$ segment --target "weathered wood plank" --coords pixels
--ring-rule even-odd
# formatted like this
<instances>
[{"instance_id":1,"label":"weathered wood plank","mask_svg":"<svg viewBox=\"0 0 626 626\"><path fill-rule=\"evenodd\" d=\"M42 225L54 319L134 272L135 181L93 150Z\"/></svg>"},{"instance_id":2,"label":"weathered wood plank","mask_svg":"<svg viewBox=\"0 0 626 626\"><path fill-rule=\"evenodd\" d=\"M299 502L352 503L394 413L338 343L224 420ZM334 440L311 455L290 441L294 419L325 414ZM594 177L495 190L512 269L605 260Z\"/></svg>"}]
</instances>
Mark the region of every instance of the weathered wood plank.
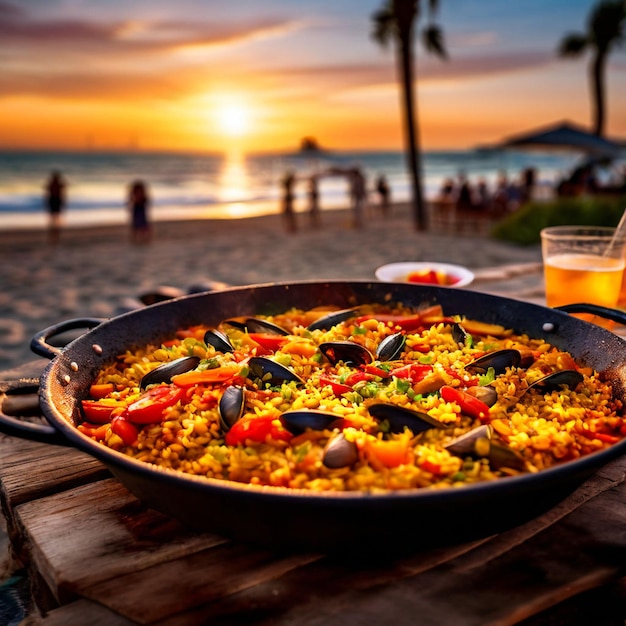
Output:
<instances>
[{"instance_id":1,"label":"weathered wood plank","mask_svg":"<svg viewBox=\"0 0 626 626\"><path fill-rule=\"evenodd\" d=\"M23 536L27 538L31 561L60 602L79 594L86 587L94 586L110 578L116 578L145 569L157 563L168 562L225 542L223 538L207 533L201 534L185 529L177 522L166 516L146 508L115 479L108 479L26 503L17 507L16 514Z\"/></svg>"},{"instance_id":2,"label":"weathered wood plank","mask_svg":"<svg viewBox=\"0 0 626 626\"><path fill-rule=\"evenodd\" d=\"M469 626L507 626L532 617L598 586L610 584L626 574L626 482L622 481L570 510L552 525L538 529L531 522L532 532L522 526L460 555L454 560L426 569L419 567L420 554L407 558L404 563L380 564L381 572L367 562L340 563L326 558L281 577L197 608L192 614L184 614L187 621L163 620L158 626L218 622L222 625L248 623L290 626L392 623L398 626L418 624L425 626L451 623ZM416 575L391 577L390 572L401 572L404 564L404 574L415 566Z\"/></svg>"},{"instance_id":3,"label":"weathered wood plank","mask_svg":"<svg viewBox=\"0 0 626 626\"><path fill-rule=\"evenodd\" d=\"M81 625L98 626L132 626L136 623L113 612L105 607L89 601L81 599L53 610L42 616L30 616L27 621L28 626L77 626Z\"/></svg>"},{"instance_id":4,"label":"weathered wood plank","mask_svg":"<svg viewBox=\"0 0 626 626\"><path fill-rule=\"evenodd\" d=\"M181 615L198 605L235 594L243 589L253 588L261 584L288 576L294 571L322 557L312 554L297 554L289 556L280 556L273 552L254 548L242 544L229 543L207 550L167 563L163 563L144 571L125 576L123 580L111 579L95 587L84 590L84 596L105 604L113 610L141 624L149 624L172 615L181 620Z\"/></svg>"},{"instance_id":5,"label":"weathered wood plank","mask_svg":"<svg viewBox=\"0 0 626 626\"><path fill-rule=\"evenodd\" d=\"M110 477L110 473L102 463L89 455L74 448L3 437L0 440L0 481L5 504L10 512L17 506L25 502L92 481Z\"/></svg>"}]
</instances>

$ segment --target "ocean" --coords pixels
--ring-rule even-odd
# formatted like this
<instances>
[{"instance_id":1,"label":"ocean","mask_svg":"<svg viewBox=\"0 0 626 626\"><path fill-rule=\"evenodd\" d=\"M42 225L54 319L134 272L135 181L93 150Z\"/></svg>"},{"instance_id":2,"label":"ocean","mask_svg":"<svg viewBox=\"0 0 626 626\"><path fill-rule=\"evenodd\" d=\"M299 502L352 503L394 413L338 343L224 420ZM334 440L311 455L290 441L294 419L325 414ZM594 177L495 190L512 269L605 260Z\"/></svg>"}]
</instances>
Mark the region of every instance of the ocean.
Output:
<instances>
[{"instance_id":1,"label":"ocean","mask_svg":"<svg viewBox=\"0 0 626 626\"><path fill-rule=\"evenodd\" d=\"M66 227L102 224L119 224L127 222L126 196L130 182L138 178L147 183L151 198L151 216L153 220L193 218L239 218L280 212L281 193L280 180L286 171L293 168L297 176L295 208L299 211L306 211L306 178L315 172L324 172L332 168L362 167L374 201L375 178L384 173L390 186L393 201L404 201L410 198L410 182L406 169L404 153L400 151L338 152L236 155L152 152L46 152L0 151L0 229L43 228L48 222L43 203L44 186L52 170L60 170L67 184L67 207L64 218ZM537 169L540 188L548 189L574 166L579 158L574 155L488 150L469 151L428 151L422 155L426 197L434 198L444 178L456 178L461 171L473 182L483 177L492 189L500 172L505 172L510 179L518 179L523 169L531 166ZM328 175L320 179L320 203L322 210L349 207L348 183L345 177Z\"/></svg>"}]
</instances>

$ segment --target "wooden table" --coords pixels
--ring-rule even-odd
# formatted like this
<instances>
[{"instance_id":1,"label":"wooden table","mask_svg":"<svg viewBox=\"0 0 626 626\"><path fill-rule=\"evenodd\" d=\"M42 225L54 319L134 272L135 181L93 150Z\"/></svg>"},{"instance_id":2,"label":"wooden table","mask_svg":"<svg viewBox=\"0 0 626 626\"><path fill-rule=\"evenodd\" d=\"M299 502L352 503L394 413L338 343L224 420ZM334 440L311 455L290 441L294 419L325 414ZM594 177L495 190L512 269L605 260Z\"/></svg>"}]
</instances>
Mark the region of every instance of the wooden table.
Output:
<instances>
[{"instance_id":1,"label":"wooden table","mask_svg":"<svg viewBox=\"0 0 626 626\"><path fill-rule=\"evenodd\" d=\"M0 495L16 566L23 565L29 573L35 605L29 622L47 626L88 624L113 626L130 624L187 625L205 624L314 625L443 625L572 624L623 625L626 612L626 457L613 461L546 514L502 534L466 544L409 554L386 561L356 560L317 554L278 554L226 540L216 535L190 531L166 516L146 508L115 479L100 462L76 450L0 436ZM9 375L37 375L44 363L35 360ZM386 532L394 532L392 519Z\"/></svg>"}]
</instances>

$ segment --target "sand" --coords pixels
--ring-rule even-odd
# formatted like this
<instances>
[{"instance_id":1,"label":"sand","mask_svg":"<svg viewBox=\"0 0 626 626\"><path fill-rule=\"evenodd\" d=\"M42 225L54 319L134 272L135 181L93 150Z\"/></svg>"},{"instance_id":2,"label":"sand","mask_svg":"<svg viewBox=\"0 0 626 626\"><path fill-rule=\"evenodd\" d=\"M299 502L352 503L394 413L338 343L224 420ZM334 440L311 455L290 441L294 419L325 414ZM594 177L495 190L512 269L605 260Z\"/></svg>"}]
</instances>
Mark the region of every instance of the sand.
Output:
<instances>
[{"instance_id":1,"label":"sand","mask_svg":"<svg viewBox=\"0 0 626 626\"><path fill-rule=\"evenodd\" d=\"M450 233L439 227L424 233L415 231L408 205L394 205L389 216L384 217L373 208L369 209L363 229L353 229L350 212L345 210L323 211L321 228L309 228L307 216L299 213L297 233L286 233L279 215L229 220L188 220L155 222L152 242L144 245L132 244L127 226L96 226L64 229L56 246L48 244L45 230L0 230L0 368L9 369L35 358L29 347L31 337L40 330L60 321L76 317L108 318L139 304L138 296L166 287L182 293L223 284L235 286L269 282L311 279L374 279L374 271L380 265L394 261L429 260L461 264L475 270L486 269L485 275L502 264L541 262L539 246L521 247L490 239L484 231L472 228ZM530 278L530 285L540 280L535 276ZM478 281L472 288L481 289Z\"/></svg>"}]
</instances>

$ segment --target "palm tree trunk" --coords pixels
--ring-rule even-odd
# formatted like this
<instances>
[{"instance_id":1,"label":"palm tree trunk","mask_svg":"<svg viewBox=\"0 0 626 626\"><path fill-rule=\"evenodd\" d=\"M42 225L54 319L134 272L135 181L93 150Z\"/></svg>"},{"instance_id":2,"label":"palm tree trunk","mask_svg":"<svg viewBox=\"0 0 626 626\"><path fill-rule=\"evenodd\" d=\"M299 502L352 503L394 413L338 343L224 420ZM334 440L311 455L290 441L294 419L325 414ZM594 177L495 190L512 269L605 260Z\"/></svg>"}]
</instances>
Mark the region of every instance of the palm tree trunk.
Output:
<instances>
[{"instance_id":1,"label":"palm tree trunk","mask_svg":"<svg viewBox=\"0 0 626 626\"><path fill-rule=\"evenodd\" d=\"M415 230L426 231L428 227L428 217L423 192L421 153L419 142L418 126L416 120L413 78L413 24L400 21L406 27L400 29L399 36L400 53L398 59L403 88L405 136L407 144L406 149L409 170L412 182L412 188L413 194L412 203Z\"/></svg>"},{"instance_id":2,"label":"palm tree trunk","mask_svg":"<svg viewBox=\"0 0 626 626\"><path fill-rule=\"evenodd\" d=\"M595 134L602 137L604 133L605 115L605 96L604 69L607 52L606 50L598 49L595 54L590 65L590 79L592 86L592 96L593 110L594 130Z\"/></svg>"}]
</instances>

